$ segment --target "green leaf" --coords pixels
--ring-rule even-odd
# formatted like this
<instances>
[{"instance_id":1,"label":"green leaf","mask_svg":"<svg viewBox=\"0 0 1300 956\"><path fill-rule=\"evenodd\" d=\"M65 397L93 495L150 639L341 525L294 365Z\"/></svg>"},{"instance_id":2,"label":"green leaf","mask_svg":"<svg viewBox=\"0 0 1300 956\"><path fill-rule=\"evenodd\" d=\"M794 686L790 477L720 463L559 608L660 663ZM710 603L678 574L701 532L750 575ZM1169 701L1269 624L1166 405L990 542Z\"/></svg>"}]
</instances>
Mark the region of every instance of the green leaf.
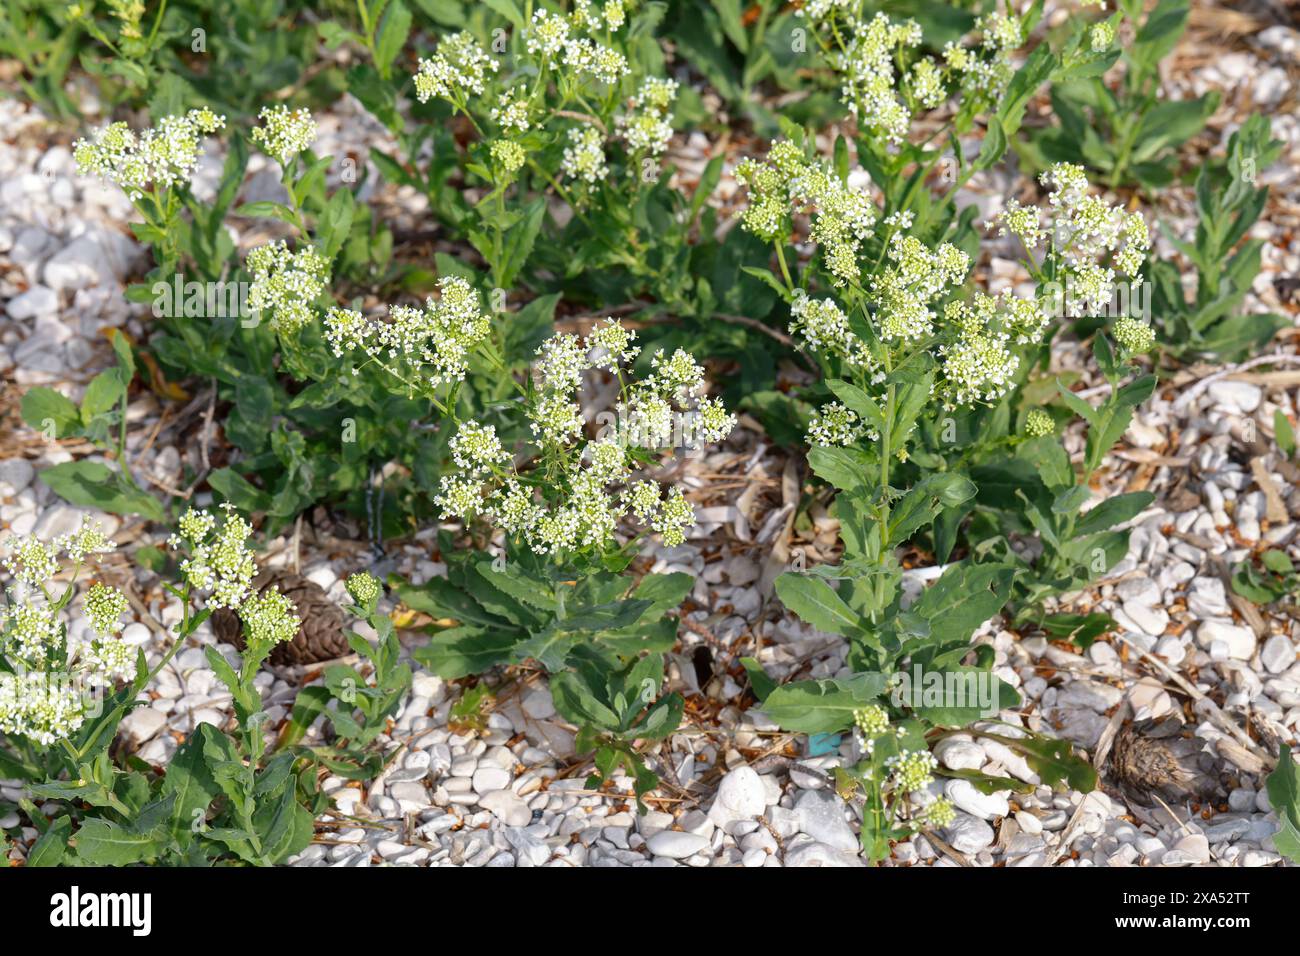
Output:
<instances>
[{"instance_id":1,"label":"green leaf","mask_svg":"<svg viewBox=\"0 0 1300 956\"><path fill-rule=\"evenodd\" d=\"M809 465L816 474L840 490L850 491L867 487L868 464L861 452L855 449L832 446L816 446L808 454Z\"/></svg>"},{"instance_id":2,"label":"green leaf","mask_svg":"<svg viewBox=\"0 0 1300 956\"><path fill-rule=\"evenodd\" d=\"M150 495L130 485L116 471L101 463L84 459L56 465L39 473L40 479L64 500L76 505L91 506L120 515L138 515L153 521L162 521L166 514L162 505Z\"/></svg>"},{"instance_id":3,"label":"green leaf","mask_svg":"<svg viewBox=\"0 0 1300 956\"><path fill-rule=\"evenodd\" d=\"M930 622L931 633L927 643L940 647L951 645L965 646L977 628L1003 609L1009 597L1015 569L1004 565L961 562L949 566L934 584L927 588L910 608L911 612Z\"/></svg>"},{"instance_id":4,"label":"green leaf","mask_svg":"<svg viewBox=\"0 0 1300 956\"><path fill-rule=\"evenodd\" d=\"M26 867L53 867L61 865L67 854L67 846L71 830L71 817L64 815L55 819L33 845L28 855Z\"/></svg>"},{"instance_id":5,"label":"green leaf","mask_svg":"<svg viewBox=\"0 0 1300 956\"><path fill-rule=\"evenodd\" d=\"M414 658L445 679L455 679L483 672L510 659L515 647L527 638L525 633L506 629L499 621L490 627L468 625L447 629L434 634L430 643L413 651Z\"/></svg>"},{"instance_id":6,"label":"green leaf","mask_svg":"<svg viewBox=\"0 0 1300 956\"><path fill-rule=\"evenodd\" d=\"M94 418L115 408L125 393L126 389L117 369L110 369L97 374L88 385L84 394L80 411L81 422L88 426Z\"/></svg>"},{"instance_id":7,"label":"green leaf","mask_svg":"<svg viewBox=\"0 0 1300 956\"><path fill-rule=\"evenodd\" d=\"M1281 409L1276 409L1274 415L1274 422L1275 440L1279 449L1287 460L1295 457L1297 445L1294 431L1289 421Z\"/></svg>"},{"instance_id":8,"label":"green leaf","mask_svg":"<svg viewBox=\"0 0 1300 956\"><path fill-rule=\"evenodd\" d=\"M22 396L20 411L24 422L34 430L47 433L47 437L61 438L73 435L81 423L81 416L77 406L65 396L51 388L40 386L30 389Z\"/></svg>"},{"instance_id":9,"label":"green leaf","mask_svg":"<svg viewBox=\"0 0 1300 956\"><path fill-rule=\"evenodd\" d=\"M161 842L154 832L134 832L107 820L96 818L85 819L74 837L77 855L79 859L92 865L109 866L121 866L140 862L155 857L162 848Z\"/></svg>"},{"instance_id":10,"label":"green leaf","mask_svg":"<svg viewBox=\"0 0 1300 956\"><path fill-rule=\"evenodd\" d=\"M824 579L791 571L777 577L775 584L777 593L783 603L804 621L820 630L845 636L858 630L861 623L859 616L852 611Z\"/></svg>"},{"instance_id":11,"label":"green leaf","mask_svg":"<svg viewBox=\"0 0 1300 956\"><path fill-rule=\"evenodd\" d=\"M755 695L760 702L765 701L771 693L778 685L766 672L762 666L754 657L741 658L740 662L746 672Z\"/></svg>"},{"instance_id":12,"label":"green leaf","mask_svg":"<svg viewBox=\"0 0 1300 956\"><path fill-rule=\"evenodd\" d=\"M927 476L913 486L890 512L888 541L892 544L901 544L920 528L930 524L942 509L960 506L975 496L977 489L971 479L956 473L935 473Z\"/></svg>"},{"instance_id":13,"label":"green leaf","mask_svg":"<svg viewBox=\"0 0 1300 956\"><path fill-rule=\"evenodd\" d=\"M763 702L761 710L785 730L807 733L830 733L843 730L853 725L853 712L873 702L886 691L887 676L879 673L863 673L846 679L802 681L780 685L771 690Z\"/></svg>"},{"instance_id":14,"label":"green leaf","mask_svg":"<svg viewBox=\"0 0 1300 956\"><path fill-rule=\"evenodd\" d=\"M382 78L386 80L390 79L392 74L392 64L405 44L412 25L412 15L401 0L391 0L385 12L377 34L374 53L376 66Z\"/></svg>"},{"instance_id":15,"label":"green leaf","mask_svg":"<svg viewBox=\"0 0 1300 956\"><path fill-rule=\"evenodd\" d=\"M1150 505L1154 500L1154 495L1149 492L1143 491L1119 495L1105 500L1080 518L1075 527L1075 535L1083 536L1106 530L1133 519Z\"/></svg>"},{"instance_id":16,"label":"green leaf","mask_svg":"<svg viewBox=\"0 0 1300 956\"><path fill-rule=\"evenodd\" d=\"M167 766L161 789L161 794L174 796L170 830L173 839L181 839L183 834L193 831L195 822L203 817L212 802L220 794L220 789L213 778L205 759L201 741L192 734L178 749Z\"/></svg>"},{"instance_id":17,"label":"green leaf","mask_svg":"<svg viewBox=\"0 0 1300 956\"><path fill-rule=\"evenodd\" d=\"M1037 735L1015 738L992 734L984 734L984 736L1002 743L1025 758L1030 767L1040 776L1042 783L1055 789L1064 783L1071 789L1084 793L1091 792L1097 786L1097 773L1090 763L1075 755L1071 743L1066 740Z\"/></svg>"}]
</instances>

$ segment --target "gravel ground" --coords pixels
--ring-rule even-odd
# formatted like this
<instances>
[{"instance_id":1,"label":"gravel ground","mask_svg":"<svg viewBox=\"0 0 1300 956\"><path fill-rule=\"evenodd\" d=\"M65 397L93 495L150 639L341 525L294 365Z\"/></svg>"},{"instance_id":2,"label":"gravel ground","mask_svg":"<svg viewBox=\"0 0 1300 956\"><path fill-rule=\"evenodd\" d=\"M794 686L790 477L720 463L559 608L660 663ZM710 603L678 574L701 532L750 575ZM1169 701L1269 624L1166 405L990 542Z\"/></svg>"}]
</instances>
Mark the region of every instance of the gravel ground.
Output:
<instances>
[{"instance_id":1,"label":"gravel ground","mask_svg":"<svg viewBox=\"0 0 1300 956\"><path fill-rule=\"evenodd\" d=\"M294 861L296 865L622 866L627 865L861 866L856 833L860 805L845 804L830 784L829 770L856 757L853 741L786 735L746 702L739 657L755 655L773 677L829 677L844 672L844 643L788 617L771 597L771 583L798 547L809 562L832 559L837 526L822 513L808 530L794 528L800 467L744 420L725 450L682 464L702 519L687 545L645 552L646 570L685 570L698 578L684 611L680 651L670 656L670 684L689 698L683 728L650 752L664 783L639 817L625 777L604 793L583 788L588 766L572 752L573 729L556 717L544 676L520 668L489 675L494 701L479 727L452 726L450 712L462 689L420 669L385 745L392 750L386 771L367 786L330 777L334 809L318 821L319 839ZM1262 788L1269 742L1296 742L1300 723L1300 669L1295 618L1246 604L1225 587L1225 572L1263 542L1297 555L1298 473L1272 453L1273 411L1295 417L1300 355L1291 328L1274 341L1276 370L1191 368L1167 376L1108 463L1101 495L1148 488L1156 502L1134 521L1130 554L1103 583L1061 601L1063 609L1108 611L1123 628L1084 652L987 624L975 639L994 646L999 676L1021 690L1025 703L1002 719L1072 739L1100 764L1124 715L1182 720L1184 744L1222 788L1206 802L1144 807L1108 785L1092 793L979 794L963 780L936 781L961 811L951 828L896 845L888 865L1265 866L1283 862L1271 842L1277 823ZM28 385L56 385L73 397L110 358L102 331L112 326L146 341L140 308L122 299L123 285L147 258L123 230L132 209L118 189L76 176L69 152L40 115L13 101L0 102L0 342L0 529L46 536L74 529L82 512L60 501L34 476L37 469L96 451L76 441L52 443L17 425L16 400ZM1252 233L1267 242L1249 308L1297 314L1300 130L1294 110L1300 33L1274 26L1176 74L1175 92L1224 91L1224 104L1206 136L1217 147L1250 108L1268 108L1289 153L1261 179L1274 187L1269 209ZM165 671L121 728L140 758L162 766L196 724L230 720L230 697L206 664L201 645L215 640L205 626ZM132 468L162 489L202 466L203 447L173 439L203 416L211 395L201 392L177 415L145 392L131 405ZM292 565L340 599L343 577L373 561L360 529L341 522L324 533L319 524L269 542L267 565ZM105 566L105 578L134 592L148 610L123 635L156 660L175 615L152 579L118 555ZM941 746L941 762L1038 784L1037 777L1004 746L958 736ZM386 566L419 582L443 572L433 528L388 549ZM359 122L380 145L384 134L347 100L321 119L321 154ZM303 674L265 671L259 677L274 724L285 717ZM1015 176L975 181L966 197L987 218L997 211ZM1174 188L1153 213L1184 234L1193 219L1190 192ZM158 543L160 536L134 521L98 515L122 545ZM675 159L686 181L703 166L710 145L698 134L679 144ZM273 198L277 175L255 158L242 200ZM390 191L371 200L401 210L397 226L419 222L422 197ZM984 264L993 286L1023 281L1013 261L995 256ZM9 812L0 823L21 849L37 835ZM1086 367L1078 346L1064 342L1055 360L1062 369ZM19 784L0 780L0 799L18 800ZM200 170L210 183L220 159L209 155Z\"/></svg>"}]
</instances>

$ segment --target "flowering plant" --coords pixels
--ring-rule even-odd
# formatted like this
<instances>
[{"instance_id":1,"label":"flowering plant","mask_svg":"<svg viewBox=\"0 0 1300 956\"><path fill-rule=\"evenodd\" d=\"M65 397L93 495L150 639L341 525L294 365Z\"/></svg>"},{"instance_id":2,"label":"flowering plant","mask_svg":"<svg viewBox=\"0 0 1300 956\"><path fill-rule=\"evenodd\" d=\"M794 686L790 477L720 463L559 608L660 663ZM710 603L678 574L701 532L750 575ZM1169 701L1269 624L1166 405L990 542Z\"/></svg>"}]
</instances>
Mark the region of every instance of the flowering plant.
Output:
<instances>
[{"instance_id":1,"label":"flowering plant","mask_svg":"<svg viewBox=\"0 0 1300 956\"><path fill-rule=\"evenodd\" d=\"M1102 174L1111 188L1134 182L1148 191L1172 184L1178 173L1176 151L1180 145L1197 134L1219 105L1218 92L1177 100L1160 98L1160 61L1173 50L1185 29L1190 11L1190 0L1162 0L1144 17L1142 0L1117 0L1115 13L1104 19L1075 18L1066 44L1074 50L1090 50L1098 56L1091 68L1055 77L1051 92L1054 124L1033 132L1029 138L1034 156L1040 163L1073 162ZM1124 71L1119 83L1108 83L1103 76L1117 63ZM1120 32L1126 26L1135 31L1130 45L1118 43Z\"/></svg>"},{"instance_id":2,"label":"flowering plant","mask_svg":"<svg viewBox=\"0 0 1300 956\"><path fill-rule=\"evenodd\" d=\"M275 645L294 638L300 623L294 603L274 588L255 591L256 560L248 542L253 528L229 507L219 514L190 509L180 518L170 543L177 556L174 581L162 585L181 605L171 644L156 659L121 639L128 595L111 585L96 581L82 596L83 617L66 623L82 570L116 548L93 523L48 543L32 537L4 542L9 555L2 564L11 579L0 616L0 767L25 782L33 798L60 801L60 813L51 820L29 803L23 807L41 833L29 856L29 866L67 863L120 865L145 861L196 864L225 859L256 865L278 863L305 847L313 836L313 813L324 801L315 786L317 761L329 758L340 772L359 765L374 773L374 756L366 750L409 681L409 668L395 666L396 650L390 627L378 650L356 637L352 646L377 663L378 689L368 688L362 675L340 664L328 676L329 687L342 686L346 670L361 699L356 720L343 710L332 719L343 740L326 749L297 746L306 728L320 713L321 688L304 688L283 741L276 742L254 679ZM243 623L244 649L233 662L209 643L203 648L209 665L231 693L236 724L232 733L202 722L179 747L165 769L155 770L136 758L119 763L111 750L121 720L134 708L149 704L144 691L180 650L192 641L212 610L233 608ZM360 611L373 615L378 584L361 575L349 583ZM63 561L73 565L64 584Z\"/></svg>"},{"instance_id":3,"label":"flowering plant","mask_svg":"<svg viewBox=\"0 0 1300 956\"><path fill-rule=\"evenodd\" d=\"M683 702L677 694L660 697L664 653L676 640L676 622L663 614L680 603L692 582L685 574L649 574L635 584L624 572L635 557L636 540L653 532L669 547L683 543L695 512L679 487L662 488L657 480L636 472L652 464L655 450L677 446L696 447L726 438L735 422L718 401L704 396L703 369L685 351L651 356L649 376L633 383L625 368L638 354L634 332L609 319L582 338L563 332L550 337L539 349L535 375L520 384L517 408L528 423L518 450L505 446L494 425L459 421L449 447L457 470L442 477L437 502L444 518L479 523L485 542L496 542L497 555L443 548L450 565L447 579L433 578L421 587L400 586L399 594L410 606L460 623L439 632L416 656L444 677L460 677L499 664L537 660L552 676L557 710L580 727L582 745L596 750L599 774L607 777L620 762L632 770L638 797L656 781L632 748L634 739L659 739L676 729ZM619 397L596 438L588 438L578 396L585 377L601 373L617 380ZM628 541L622 533L632 521L642 529Z\"/></svg>"}]
</instances>

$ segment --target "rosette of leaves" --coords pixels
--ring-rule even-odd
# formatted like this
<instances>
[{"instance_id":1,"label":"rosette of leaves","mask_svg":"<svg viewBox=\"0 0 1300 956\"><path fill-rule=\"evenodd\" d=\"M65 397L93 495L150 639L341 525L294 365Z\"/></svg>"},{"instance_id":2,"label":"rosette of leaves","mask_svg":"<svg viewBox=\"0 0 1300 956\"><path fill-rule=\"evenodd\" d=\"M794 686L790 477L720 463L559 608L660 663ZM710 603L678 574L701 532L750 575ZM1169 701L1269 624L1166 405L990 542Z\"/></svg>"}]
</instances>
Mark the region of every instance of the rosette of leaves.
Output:
<instances>
[{"instance_id":1,"label":"rosette of leaves","mask_svg":"<svg viewBox=\"0 0 1300 956\"><path fill-rule=\"evenodd\" d=\"M969 473L978 487L977 505L984 515L977 515L970 531L977 555L1008 561L1024 570L1017 580L1016 597L1020 620L1037 619L1055 636L1070 637L1086 645L1110 624L1104 617L1064 615L1044 619L1037 609L1046 598L1078 589L1103 576L1128 553L1129 532L1116 528L1141 514L1155 498L1149 491L1115 494L1084 510L1094 497L1091 483L1104 459L1130 425L1134 410L1149 398L1156 386L1156 376L1126 362L1126 354L1117 355L1107 336L1098 333L1093 342L1093 355L1109 387L1104 399L1094 406L1057 381L1057 396L1069 412L1084 420L1086 440L1082 465L1077 471L1057 434L1025 439L1010 456L973 467ZM1042 553L1032 561L1017 556L1006 532L1021 527L1042 542Z\"/></svg>"},{"instance_id":2,"label":"rosette of leaves","mask_svg":"<svg viewBox=\"0 0 1300 956\"><path fill-rule=\"evenodd\" d=\"M302 688L295 699L289 721L281 733L277 746L303 753L335 774L349 779L368 780L376 776L384 764L384 754L375 745L376 738L388 728L390 718L397 713L412 682L411 666L401 661L401 649L392 619L378 609L379 583L365 574L348 579L353 603L345 607L348 613L371 626L377 636L373 643L352 630L343 632L348 648L362 659L362 669L337 662L324 668L323 683ZM332 732L329 742L310 745L301 743L310 727L323 716ZM358 589L355 577L365 578L371 587Z\"/></svg>"},{"instance_id":3,"label":"rosette of leaves","mask_svg":"<svg viewBox=\"0 0 1300 956\"><path fill-rule=\"evenodd\" d=\"M1218 92L1179 100L1161 98L1160 62L1175 48L1186 27L1190 9L1190 0L1161 0L1144 19L1142 0L1116 0L1117 14L1092 24L1081 18L1071 18L1066 46L1078 50L1091 50L1096 54L1086 67L1054 77L1051 93L1053 125L1032 131L1021 155L1037 170L1055 162L1073 162L1099 172L1112 188L1135 183L1149 192L1172 184L1180 175L1176 149L1200 131L1219 104ZM1136 32L1130 46L1116 47L1115 38L1123 21L1133 25ZM1123 74L1111 83L1104 74L1117 63Z\"/></svg>"},{"instance_id":4,"label":"rosette of leaves","mask_svg":"<svg viewBox=\"0 0 1300 956\"><path fill-rule=\"evenodd\" d=\"M630 555L624 551L571 559L562 564L511 542L497 558L454 547L446 540L447 578L434 577L419 587L395 580L396 593L408 607L434 617L431 643L414 651L414 657L447 680L478 674L496 666L537 661L551 676L551 689L558 714L579 727L579 750L595 750L597 773L604 780L621 764L633 774L638 800L658 782L634 748L636 740L660 740L677 729L684 705L677 693L661 694L665 653L676 643L677 620L667 613L679 605L694 583L687 574L649 574L634 585L623 572Z\"/></svg>"},{"instance_id":5,"label":"rosette of leaves","mask_svg":"<svg viewBox=\"0 0 1300 956\"><path fill-rule=\"evenodd\" d=\"M1201 164L1196 181L1197 228L1190 242L1169 234L1170 242L1195 269L1195 289L1189 301L1183 287L1184 268L1173 260L1155 259L1151 262L1152 312L1161 329L1161 348L1179 357L1204 356L1231 363L1265 346L1277 331L1292 324L1289 318L1275 313L1240 313L1241 306L1260 271L1263 240L1246 236L1265 208L1269 187L1257 185L1260 175L1281 156L1282 142L1271 138L1269 119L1255 114L1230 135L1225 158Z\"/></svg>"}]
</instances>

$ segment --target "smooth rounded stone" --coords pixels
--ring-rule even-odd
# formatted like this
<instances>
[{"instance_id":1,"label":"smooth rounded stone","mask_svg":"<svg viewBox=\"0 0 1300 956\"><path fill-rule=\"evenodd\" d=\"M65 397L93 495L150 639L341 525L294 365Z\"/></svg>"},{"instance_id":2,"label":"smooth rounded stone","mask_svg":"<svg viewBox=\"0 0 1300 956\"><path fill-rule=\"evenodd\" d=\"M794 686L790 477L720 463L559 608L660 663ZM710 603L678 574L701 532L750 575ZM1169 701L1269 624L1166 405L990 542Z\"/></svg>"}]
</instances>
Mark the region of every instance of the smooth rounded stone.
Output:
<instances>
[{"instance_id":1,"label":"smooth rounded stone","mask_svg":"<svg viewBox=\"0 0 1300 956\"><path fill-rule=\"evenodd\" d=\"M799 798L793 810L801 831L819 842L838 850L855 853L859 846L859 840L845 818L846 804L838 795L830 791L805 791Z\"/></svg>"},{"instance_id":2,"label":"smooth rounded stone","mask_svg":"<svg viewBox=\"0 0 1300 956\"><path fill-rule=\"evenodd\" d=\"M1254 411L1259 405L1262 398L1262 391L1260 387L1248 382L1221 380L1209 384L1208 393L1213 402L1226 412L1247 414Z\"/></svg>"},{"instance_id":3,"label":"smooth rounded stone","mask_svg":"<svg viewBox=\"0 0 1300 956\"><path fill-rule=\"evenodd\" d=\"M8 497L15 496L30 485L35 475L35 469L29 462L21 458L0 459L0 497Z\"/></svg>"},{"instance_id":4,"label":"smooth rounded stone","mask_svg":"<svg viewBox=\"0 0 1300 956\"><path fill-rule=\"evenodd\" d=\"M954 849L965 854L976 853L992 845L996 836L992 827L982 819L967 813L959 813L951 824L944 829L945 838Z\"/></svg>"},{"instance_id":5,"label":"smooth rounded stone","mask_svg":"<svg viewBox=\"0 0 1300 956\"><path fill-rule=\"evenodd\" d=\"M1198 618L1220 617L1229 614L1229 606L1223 581L1216 577L1203 577L1193 579L1187 590L1187 602L1189 611Z\"/></svg>"},{"instance_id":6,"label":"smooth rounded stone","mask_svg":"<svg viewBox=\"0 0 1300 956\"><path fill-rule=\"evenodd\" d=\"M511 773L503 768L494 766L480 766L475 771L472 778L472 784L474 791L480 794L485 794L490 792L508 788L512 779Z\"/></svg>"},{"instance_id":7,"label":"smooth rounded stone","mask_svg":"<svg viewBox=\"0 0 1300 956\"><path fill-rule=\"evenodd\" d=\"M550 847L541 839L519 826L507 825L504 834L505 838L514 850L519 865L536 867L545 864L550 858L552 854Z\"/></svg>"},{"instance_id":8,"label":"smooth rounded stone","mask_svg":"<svg viewBox=\"0 0 1300 956\"><path fill-rule=\"evenodd\" d=\"M552 717L556 713L552 697L548 687L537 687L531 691L524 697L521 706L525 714L532 719L539 720Z\"/></svg>"},{"instance_id":9,"label":"smooth rounded stone","mask_svg":"<svg viewBox=\"0 0 1300 956\"><path fill-rule=\"evenodd\" d=\"M945 794L960 810L984 820L1007 816L1010 812L1009 802L1004 794L982 794L968 781L960 779L948 780L944 788Z\"/></svg>"},{"instance_id":10,"label":"smooth rounded stone","mask_svg":"<svg viewBox=\"0 0 1300 956\"><path fill-rule=\"evenodd\" d=\"M801 868L808 867L825 867L844 868L865 867L865 862L854 853L845 852L812 840L788 848L784 855L783 863L785 867Z\"/></svg>"},{"instance_id":11,"label":"smooth rounded stone","mask_svg":"<svg viewBox=\"0 0 1300 956\"><path fill-rule=\"evenodd\" d=\"M121 722L120 726L131 742L138 745L154 737L166 725L166 715L161 712L150 707L138 707L129 713Z\"/></svg>"},{"instance_id":12,"label":"smooth rounded stone","mask_svg":"<svg viewBox=\"0 0 1300 956\"><path fill-rule=\"evenodd\" d=\"M647 840L647 847L653 855L670 859L685 859L700 852L709 846L709 839L695 834L672 830L661 830L651 835Z\"/></svg>"},{"instance_id":13,"label":"smooth rounded stone","mask_svg":"<svg viewBox=\"0 0 1300 956\"><path fill-rule=\"evenodd\" d=\"M985 750L972 740L954 737L942 740L935 748L935 755L944 766L953 770L979 770L987 760Z\"/></svg>"},{"instance_id":14,"label":"smooth rounded stone","mask_svg":"<svg viewBox=\"0 0 1300 956\"><path fill-rule=\"evenodd\" d=\"M430 806L429 793L422 784L411 782L403 782L389 785L386 789L390 797L395 800L403 811L417 811Z\"/></svg>"},{"instance_id":15,"label":"smooth rounded stone","mask_svg":"<svg viewBox=\"0 0 1300 956\"><path fill-rule=\"evenodd\" d=\"M1211 652L1212 658L1216 644L1221 644L1230 658L1240 660L1248 660L1255 654L1256 638L1252 629L1221 620L1211 619L1202 622L1197 631L1196 638L1198 645Z\"/></svg>"},{"instance_id":16,"label":"smooth rounded stone","mask_svg":"<svg viewBox=\"0 0 1300 956\"><path fill-rule=\"evenodd\" d=\"M1241 818L1227 820L1221 823L1212 824L1205 827L1204 837L1210 843L1214 844L1226 842L1232 842L1250 833L1252 828L1250 821Z\"/></svg>"},{"instance_id":17,"label":"smooth rounded stone","mask_svg":"<svg viewBox=\"0 0 1300 956\"><path fill-rule=\"evenodd\" d=\"M1133 601L1126 601L1122 606L1123 613L1144 633L1152 637L1159 637L1164 633L1168 626L1170 618L1166 611Z\"/></svg>"},{"instance_id":18,"label":"smooth rounded stone","mask_svg":"<svg viewBox=\"0 0 1300 956\"><path fill-rule=\"evenodd\" d=\"M1236 788L1228 794L1228 803L1231 810L1238 812L1246 812L1254 808L1256 795L1255 791L1248 788Z\"/></svg>"},{"instance_id":19,"label":"smooth rounded stone","mask_svg":"<svg viewBox=\"0 0 1300 956\"><path fill-rule=\"evenodd\" d=\"M1175 666L1181 663L1186 657L1186 647L1182 638L1174 635L1166 635L1158 641L1153 651L1155 655L1161 657L1171 665Z\"/></svg>"},{"instance_id":20,"label":"smooth rounded stone","mask_svg":"<svg viewBox=\"0 0 1300 956\"><path fill-rule=\"evenodd\" d=\"M758 848L747 850L742 859L742 865L747 868L755 868L765 866L769 855L766 850Z\"/></svg>"},{"instance_id":21,"label":"smooth rounded stone","mask_svg":"<svg viewBox=\"0 0 1300 956\"><path fill-rule=\"evenodd\" d=\"M139 647L150 644L152 633L146 625L138 623L130 623L121 632L120 639L129 645ZM171 673L169 670L162 673Z\"/></svg>"},{"instance_id":22,"label":"smooth rounded stone","mask_svg":"<svg viewBox=\"0 0 1300 956\"><path fill-rule=\"evenodd\" d=\"M58 310L59 305L57 293L45 286L38 284L8 301L6 310L10 318L16 321L22 321L39 316L55 314Z\"/></svg>"},{"instance_id":23,"label":"smooth rounded stone","mask_svg":"<svg viewBox=\"0 0 1300 956\"><path fill-rule=\"evenodd\" d=\"M766 806L766 790L758 773L748 766L742 765L730 771L722 778L708 816L715 824L722 826L733 821L749 819L762 815Z\"/></svg>"},{"instance_id":24,"label":"smooth rounded stone","mask_svg":"<svg viewBox=\"0 0 1300 956\"><path fill-rule=\"evenodd\" d=\"M1085 708L1101 713L1108 711L1124 698L1124 690L1092 680L1074 680L1058 690L1056 706L1062 708Z\"/></svg>"},{"instance_id":25,"label":"smooth rounded stone","mask_svg":"<svg viewBox=\"0 0 1300 956\"><path fill-rule=\"evenodd\" d=\"M1041 835L1044 829L1042 823L1036 815L1023 810L1015 812L1014 818L1023 832L1032 835Z\"/></svg>"},{"instance_id":26,"label":"smooth rounded stone","mask_svg":"<svg viewBox=\"0 0 1300 956\"><path fill-rule=\"evenodd\" d=\"M1282 673L1296 663L1296 650L1287 637L1281 634L1275 634L1265 644L1261 652L1261 662L1268 672L1274 674Z\"/></svg>"}]
</instances>

